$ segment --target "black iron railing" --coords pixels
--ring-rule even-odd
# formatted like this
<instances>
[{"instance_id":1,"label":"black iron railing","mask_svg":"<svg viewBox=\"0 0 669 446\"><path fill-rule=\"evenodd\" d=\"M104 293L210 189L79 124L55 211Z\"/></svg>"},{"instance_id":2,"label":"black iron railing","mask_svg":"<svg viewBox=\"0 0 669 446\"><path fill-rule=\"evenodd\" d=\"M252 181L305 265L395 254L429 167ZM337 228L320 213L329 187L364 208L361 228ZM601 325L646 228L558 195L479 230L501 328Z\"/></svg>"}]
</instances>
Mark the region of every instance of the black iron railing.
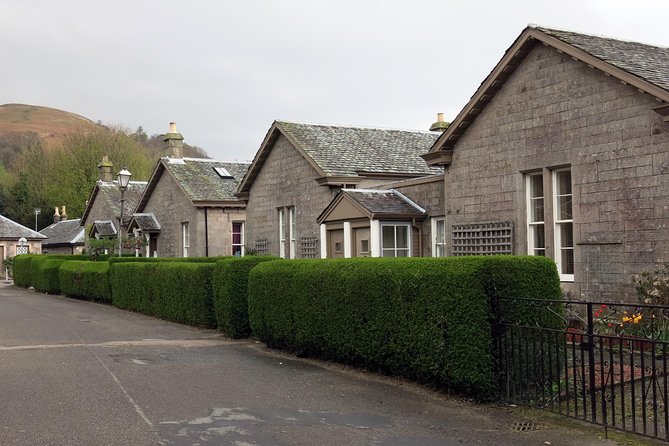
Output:
<instances>
[{"instance_id":1,"label":"black iron railing","mask_svg":"<svg viewBox=\"0 0 669 446\"><path fill-rule=\"evenodd\" d=\"M495 308L495 346L502 398L510 402L538 407L604 426L669 441L669 414L667 410L669 346L669 307L647 304L625 304L606 302L565 301L517 298L501 298Z\"/></svg>"}]
</instances>

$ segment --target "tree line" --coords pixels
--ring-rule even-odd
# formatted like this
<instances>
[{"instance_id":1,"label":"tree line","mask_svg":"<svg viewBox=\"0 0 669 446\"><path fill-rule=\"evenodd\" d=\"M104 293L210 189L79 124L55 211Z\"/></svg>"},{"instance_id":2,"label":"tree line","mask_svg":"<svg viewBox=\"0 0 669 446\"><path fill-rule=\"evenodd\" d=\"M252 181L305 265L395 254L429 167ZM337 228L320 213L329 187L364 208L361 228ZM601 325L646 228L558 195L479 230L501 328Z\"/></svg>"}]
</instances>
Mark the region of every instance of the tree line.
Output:
<instances>
[{"instance_id":1,"label":"tree line","mask_svg":"<svg viewBox=\"0 0 669 446\"><path fill-rule=\"evenodd\" d=\"M76 131L68 136L59 147L47 149L37 134L31 132L0 135L0 214L30 228L35 226L35 208L41 209L37 225L39 230L51 224L55 207L66 205L69 219L82 216L88 198L99 176L98 165L105 154L114 165L115 172L126 166L133 174L132 180L147 180L161 154L163 146L163 135L157 134L149 137L140 126L134 131L97 124L92 130ZM207 157L206 152L200 148L184 144L184 156Z\"/></svg>"}]
</instances>

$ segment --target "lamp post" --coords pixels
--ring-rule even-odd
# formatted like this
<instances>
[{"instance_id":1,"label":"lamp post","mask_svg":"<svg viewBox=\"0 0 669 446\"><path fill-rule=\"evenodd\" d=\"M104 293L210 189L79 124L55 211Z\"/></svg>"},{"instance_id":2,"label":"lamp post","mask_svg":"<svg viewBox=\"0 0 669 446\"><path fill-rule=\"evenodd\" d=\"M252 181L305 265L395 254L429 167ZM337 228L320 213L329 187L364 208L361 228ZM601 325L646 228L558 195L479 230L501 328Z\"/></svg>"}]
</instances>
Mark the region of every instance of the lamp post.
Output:
<instances>
[{"instance_id":1,"label":"lamp post","mask_svg":"<svg viewBox=\"0 0 669 446\"><path fill-rule=\"evenodd\" d=\"M37 233L38 224L37 220L39 215L41 214L41 208L37 207L35 209L34 207L35 223L35 230Z\"/></svg>"},{"instance_id":2,"label":"lamp post","mask_svg":"<svg viewBox=\"0 0 669 446\"><path fill-rule=\"evenodd\" d=\"M120 202L121 206L119 222L119 231L118 235L119 241L119 258L122 254L123 213L124 207L124 193L128 186L132 174L128 171L126 166L123 166L122 170L118 172L117 176L118 186L121 193L121 198Z\"/></svg>"}]
</instances>

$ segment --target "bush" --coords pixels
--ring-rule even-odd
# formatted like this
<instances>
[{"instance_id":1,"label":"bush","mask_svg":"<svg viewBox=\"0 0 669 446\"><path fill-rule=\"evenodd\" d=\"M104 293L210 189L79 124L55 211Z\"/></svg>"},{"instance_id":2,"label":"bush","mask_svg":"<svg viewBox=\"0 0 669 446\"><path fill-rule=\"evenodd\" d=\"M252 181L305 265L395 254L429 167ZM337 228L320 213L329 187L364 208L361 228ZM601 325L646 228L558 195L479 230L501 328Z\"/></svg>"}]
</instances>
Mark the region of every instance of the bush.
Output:
<instances>
[{"instance_id":1,"label":"bush","mask_svg":"<svg viewBox=\"0 0 669 446\"><path fill-rule=\"evenodd\" d=\"M61 292L67 296L105 303L111 303L111 292L109 276L109 262L98 262L79 260L66 261L60 266L59 273L59 278L61 286Z\"/></svg>"},{"instance_id":2,"label":"bush","mask_svg":"<svg viewBox=\"0 0 669 446\"><path fill-rule=\"evenodd\" d=\"M215 263L218 261L228 257L134 257L136 256L113 257L113 256L108 258L110 263L162 263L166 262L187 263Z\"/></svg>"},{"instance_id":3,"label":"bush","mask_svg":"<svg viewBox=\"0 0 669 446\"><path fill-rule=\"evenodd\" d=\"M259 263L277 259L270 256L250 256L246 257L232 257L219 260L216 264L213 275L213 287L214 307L218 328L225 333L234 338L248 337L251 333L248 318L248 281L249 271Z\"/></svg>"},{"instance_id":4,"label":"bush","mask_svg":"<svg viewBox=\"0 0 669 446\"><path fill-rule=\"evenodd\" d=\"M485 399L496 396L497 382L493 350L491 301L498 295L521 293L555 299L560 297L559 279L553 263L548 258L504 257L423 258L401 259L281 260L259 264L249 273L249 319L253 334L272 347L286 349L306 355L336 360L410 378Z\"/></svg>"},{"instance_id":5,"label":"bush","mask_svg":"<svg viewBox=\"0 0 669 446\"><path fill-rule=\"evenodd\" d=\"M31 263L31 268L32 285L35 290L51 294L59 294L60 292L59 266L66 261L60 258L50 258L50 257L42 255L34 257Z\"/></svg>"},{"instance_id":6,"label":"bush","mask_svg":"<svg viewBox=\"0 0 669 446\"><path fill-rule=\"evenodd\" d=\"M21 254L14 257L13 266L13 277L15 285L20 287L27 288L32 286L31 275L31 265L32 259L39 255L33 254Z\"/></svg>"},{"instance_id":7,"label":"bush","mask_svg":"<svg viewBox=\"0 0 669 446\"><path fill-rule=\"evenodd\" d=\"M212 283L213 263L184 262L113 262L111 266L112 302L117 307L140 312L165 319L190 325L214 328L216 324L213 308Z\"/></svg>"}]
</instances>

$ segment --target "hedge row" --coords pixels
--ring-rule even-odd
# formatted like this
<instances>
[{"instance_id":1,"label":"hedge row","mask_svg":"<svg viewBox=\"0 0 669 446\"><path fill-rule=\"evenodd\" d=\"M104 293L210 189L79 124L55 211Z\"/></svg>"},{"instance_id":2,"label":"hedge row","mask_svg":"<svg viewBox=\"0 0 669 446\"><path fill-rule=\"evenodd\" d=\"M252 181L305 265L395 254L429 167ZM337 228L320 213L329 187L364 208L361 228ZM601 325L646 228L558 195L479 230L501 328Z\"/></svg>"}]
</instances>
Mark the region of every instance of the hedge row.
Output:
<instances>
[{"instance_id":1,"label":"hedge row","mask_svg":"<svg viewBox=\"0 0 669 446\"><path fill-rule=\"evenodd\" d=\"M272 347L285 349L306 355L339 361L410 378L484 399L493 398L497 387L493 358L491 301L497 296L561 298L560 283L554 263L546 258L505 256L433 259L425 258L402 259L282 260L259 264L249 274L249 318L252 331L258 338ZM517 308L520 317L531 318L537 316Z\"/></svg>"},{"instance_id":2,"label":"hedge row","mask_svg":"<svg viewBox=\"0 0 669 446\"><path fill-rule=\"evenodd\" d=\"M61 265L66 260L58 258L51 258L47 256L35 256L30 263L30 275L32 279L32 285L35 290L51 294L59 294L61 291L59 273L59 269Z\"/></svg>"},{"instance_id":3,"label":"hedge row","mask_svg":"<svg viewBox=\"0 0 669 446\"><path fill-rule=\"evenodd\" d=\"M31 263L34 257L39 256L35 254L24 254L20 255L17 255L13 260L12 272L15 285L21 287L26 288L30 287L32 283L31 278Z\"/></svg>"},{"instance_id":4,"label":"hedge row","mask_svg":"<svg viewBox=\"0 0 669 446\"><path fill-rule=\"evenodd\" d=\"M111 262L110 279L112 294L112 304L117 307L140 312L168 320L196 326L215 328L216 322L213 308L212 283L213 263L139 262Z\"/></svg>"},{"instance_id":5,"label":"hedge row","mask_svg":"<svg viewBox=\"0 0 669 446\"><path fill-rule=\"evenodd\" d=\"M109 262L113 264L116 263L162 263L166 262L171 263L215 263L218 261L228 257L150 257L145 257L125 256L123 257L110 257Z\"/></svg>"},{"instance_id":6,"label":"hedge row","mask_svg":"<svg viewBox=\"0 0 669 446\"><path fill-rule=\"evenodd\" d=\"M106 303L111 303L111 290L109 276L110 267L108 262L76 261L66 261L59 267L59 279L61 286L61 292L68 296L88 300Z\"/></svg>"},{"instance_id":7,"label":"hedge row","mask_svg":"<svg viewBox=\"0 0 669 446\"><path fill-rule=\"evenodd\" d=\"M231 257L218 261L215 266L213 279L214 307L218 328L225 333L234 338L243 338L251 335L251 331L248 318L248 304L247 300L248 290L248 279L249 273L258 263L278 259L270 256L249 256L247 257Z\"/></svg>"}]
</instances>

